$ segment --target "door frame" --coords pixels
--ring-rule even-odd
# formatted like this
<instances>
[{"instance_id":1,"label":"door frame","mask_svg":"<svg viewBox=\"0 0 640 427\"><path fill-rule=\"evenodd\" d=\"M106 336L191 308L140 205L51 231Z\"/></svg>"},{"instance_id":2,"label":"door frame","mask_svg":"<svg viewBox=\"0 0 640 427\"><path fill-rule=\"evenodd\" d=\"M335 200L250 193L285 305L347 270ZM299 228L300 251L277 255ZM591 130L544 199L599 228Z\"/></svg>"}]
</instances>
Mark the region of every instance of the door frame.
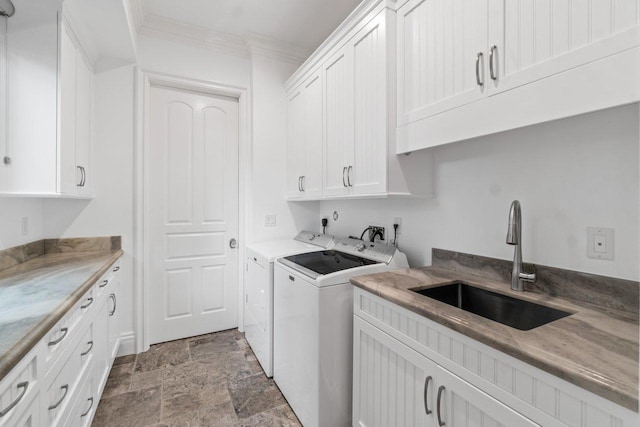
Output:
<instances>
[{"instance_id":1,"label":"door frame","mask_svg":"<svg viewBox=\"0 0 640 427\"><path fill-rule=\"evenodd\" d=\"M248 206L250 201L248 187L250 180L250 167L251 161L250 138L251 130L249 92L248 88L216 82L185 78L167 74L143 70L136 66L135 77L135 96L134 121L135 125L134 160L135 167L134 182L134 299L133 303L134 315L135 349L136 353L144 352L150 348L150 303L151 285L149 281L149 211L150 205L149 194L145 190L149 181L149 111L150 93L152 86L191 91L204 94L232 97L238 101L239 116L238 151L238 212L239 216L238 227L238 329L244 331L243 317L244 309L244 268L246 232L249 228Z\"/></svg>"}]
</instances>

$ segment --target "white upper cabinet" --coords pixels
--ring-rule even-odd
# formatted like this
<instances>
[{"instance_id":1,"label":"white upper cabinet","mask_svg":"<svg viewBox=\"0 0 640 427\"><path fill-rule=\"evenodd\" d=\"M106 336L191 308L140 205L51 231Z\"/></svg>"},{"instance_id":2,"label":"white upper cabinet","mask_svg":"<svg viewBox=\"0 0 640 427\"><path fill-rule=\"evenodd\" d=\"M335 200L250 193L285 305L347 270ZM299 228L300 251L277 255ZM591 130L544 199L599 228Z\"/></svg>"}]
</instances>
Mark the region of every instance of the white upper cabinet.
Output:
<instances>
[{"instance_id":1,"label":"white upper cabinet","mask_svg":"<svg viewBox=\"0 0 640 427\"><path fill-rule=\"evenodd\" d=\"M312 76L296 91L290 97L288 106L287 181L287 198L295 198L316 197L320 195L322 190L322 122L323 113L322 108L322 82L319 73Z\"/></svg>"},{"instance_id":2,"label":"white upper cabinet","mask_svg":"<svg viewBox=\"0 0 640 427\"><path fill-rule=\"evenodd\" d=\"M74 41L75 37L68 25L63 20L62 24L60 48L60 133L59 170L60 177L59 192L64 194L79 195L90 195L91 171L91 161L92 81L93 74L78 42Z\"/></svg>"},{"instance_id":3,"label":"white upper cabinet","mask_svg":"<svg viewBox=\"0 0 640 427\"><path fill-rule=\"evenodd\" d=\"M288 199L320 199L407 196L430 196L432 192L432 152L425 151L408 156L397 156L395 144L396 115L395 102L396 44L395 11L393 2L363 2L354 13L325 43L286 83L289 96L289 141L288 164L289 174ZM294 106L297 102L312 106L305 109L306 157L305 173L299 172L301 154L294 139L300 122L299 113ZM321 189L311 185L314 168L321 166ZM300 96L308 101L296 101L296 96ZM300 188L297 181L301 177Z\"/></svg>"},{"instance_id":4,"label":"white upper cabinet","mask_svg":"<svg viewBox=\"0 0 640 427\"><path fill-rule=\"evenodd\" d=\"M484 66L487 59L485 55L487 44L487 0L411 0L398 11L398 74L397 78L398 92L398 126L402 126L421 118L434 115L479 99L486 93Z\"/></svg>"},{"instance_id":5,"label":"white upper cabinet","mask_svg":"<svg viewBox=\"0 0 640 427\"><path fill-rule=\"evenodd\" d=\"M637 76L640 71L640 0L409 0L398 9L398 107L397 153L406 152L639 101L640 93Z\"/></svg>"}]
</instances>

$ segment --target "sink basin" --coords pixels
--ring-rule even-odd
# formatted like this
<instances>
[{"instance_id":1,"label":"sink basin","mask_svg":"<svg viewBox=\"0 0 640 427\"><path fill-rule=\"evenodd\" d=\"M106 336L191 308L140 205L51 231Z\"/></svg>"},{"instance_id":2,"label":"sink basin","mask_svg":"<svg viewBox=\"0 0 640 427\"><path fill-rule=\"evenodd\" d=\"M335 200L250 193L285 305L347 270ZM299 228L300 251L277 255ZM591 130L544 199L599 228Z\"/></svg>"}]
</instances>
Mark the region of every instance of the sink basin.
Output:
<instances>
[{"instance_id":1,"label":"sink basin","mask_svg":"<svg viewBox=\"0 0 640 427\"><path fill-rule=\"evenodd\" d=\"M464 283L454 283L425 289L410 289L412 291L486 318L520 330L530 330L570 315L571 313L530 302L469 285Z\"/></svg>"}]
</instances>

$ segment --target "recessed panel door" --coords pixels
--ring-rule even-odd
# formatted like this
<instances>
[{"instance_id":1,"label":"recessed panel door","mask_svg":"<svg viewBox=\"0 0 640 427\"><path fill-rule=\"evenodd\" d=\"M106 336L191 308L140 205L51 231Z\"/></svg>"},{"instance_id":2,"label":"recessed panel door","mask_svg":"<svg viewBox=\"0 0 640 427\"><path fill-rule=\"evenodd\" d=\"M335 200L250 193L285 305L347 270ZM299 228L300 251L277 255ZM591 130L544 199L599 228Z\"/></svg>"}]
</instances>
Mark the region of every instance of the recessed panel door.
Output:
<instances>
[{"instance_id":1,"label":"recessed panel door","mask_svg":"<svg viewBox=\"0 0 640 427\"><path fill-rule=\"evenodd\" d=\"M238 251L237 247L238 229L238 104L236 99L152 86L150 95L148 152L149 160L147 187L149 194L149 250L151 295L150 342L156 343L237 327Z\"/></svg>"}]
</instances>

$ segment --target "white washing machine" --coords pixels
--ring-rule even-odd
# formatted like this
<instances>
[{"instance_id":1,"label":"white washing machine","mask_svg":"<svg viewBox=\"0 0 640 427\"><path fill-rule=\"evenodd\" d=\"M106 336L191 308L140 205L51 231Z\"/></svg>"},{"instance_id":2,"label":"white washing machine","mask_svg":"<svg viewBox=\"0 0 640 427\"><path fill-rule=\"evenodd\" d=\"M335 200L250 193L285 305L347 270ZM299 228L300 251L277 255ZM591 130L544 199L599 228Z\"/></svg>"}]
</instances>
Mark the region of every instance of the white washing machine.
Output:
<instances>
[{"instance_id":1,"label":"white washing machine","mask_svg":"<svg viewBox=\"0 0 640 427\"><path fill-rule=\"evenodd\" d=\"M351 425L352 381L353 290L348 278L358 275L375 273L408 267L407 258L393 246L350 239L337 239L331 249L287 256L277 260L274 272L274 379L304 427L339 427Z\"/></svg>"},{"instance_id":2,"label":"white washing machine","mask_svg":"<svg viewBox=\"0 0 640 427\"><path fill-rule=\"evenodd\" d=\"M245 305L244 314L245 336L268 378L273 376L273 284L274 260L279 257L325 249L330 247L334 240L333 236L306 231L302 231L293 239L270 241L248 245L246 249L247 259L245 281Z\"/></svg>"}]
</instances>

